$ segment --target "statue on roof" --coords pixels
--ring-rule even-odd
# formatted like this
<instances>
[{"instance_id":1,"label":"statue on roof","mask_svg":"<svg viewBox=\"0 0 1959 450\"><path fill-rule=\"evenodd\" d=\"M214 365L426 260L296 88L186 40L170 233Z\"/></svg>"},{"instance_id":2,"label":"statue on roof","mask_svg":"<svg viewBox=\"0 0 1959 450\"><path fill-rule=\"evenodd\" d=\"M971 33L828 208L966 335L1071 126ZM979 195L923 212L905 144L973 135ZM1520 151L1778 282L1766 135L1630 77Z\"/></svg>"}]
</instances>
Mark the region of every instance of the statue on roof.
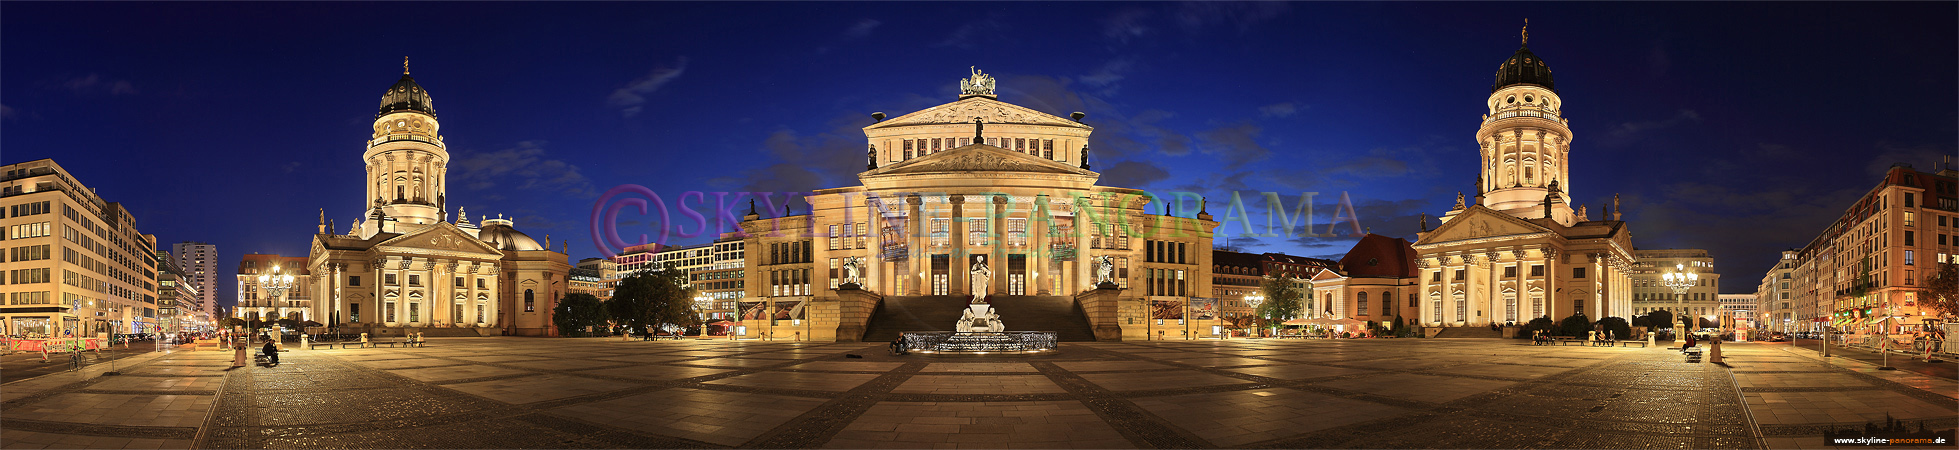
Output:
<instances>
[{"instance_id":1,"label":"statue on roof","mask_svg":"<svg viewBox=\"0 0 1959 450\"><path fill-rule=\"evenodd\" d=\"M960 86L961 96L995 96L995 82L994 78L976 69L976 66L971 66L972 74L970 78L960 79Z\"/></svg>"}]
</instances>

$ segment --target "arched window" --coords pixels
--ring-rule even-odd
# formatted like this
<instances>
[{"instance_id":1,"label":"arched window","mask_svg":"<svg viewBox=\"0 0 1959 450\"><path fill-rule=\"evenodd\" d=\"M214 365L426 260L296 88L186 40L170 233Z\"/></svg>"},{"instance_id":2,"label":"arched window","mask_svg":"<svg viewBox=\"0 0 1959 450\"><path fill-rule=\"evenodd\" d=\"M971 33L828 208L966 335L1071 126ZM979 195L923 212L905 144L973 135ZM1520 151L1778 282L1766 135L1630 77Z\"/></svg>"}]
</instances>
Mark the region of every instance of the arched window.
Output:
<instances>
[{"instance_id":1,"label":"arched window","mask_svg":"<svg viewBox=\"0 0 1959 450\"><path fill-rule=\"evenodd\" d=\"M1357 300L1356 307L1357 305L1356 316L1364 316L1369 315L1368 300L1368 296L1366 292L1358 292L1356 298Z\"/></svg>"},{"instance_id":2,"label":"arched window","mask_svg":"<svg viewBox=\"0 0 1959 450\"><path fill-rule=\"evenodd\" d=\"M1383 291L1380 296L1381 306L1381 314L1385 316L1390 316L1395 315L1393 312L1391 292Z\"/></svg>"},{"instance_id":3,"label":"arched window","mask_svg":"<svg viewBox=\"0 0 1959 450\"><path fill-rule=\"evenodd\" d=\"M535 312L534 297L534 292L530 289L526 289L524 295L524 308L525 312Z\"/></svg>"}]
</instances>

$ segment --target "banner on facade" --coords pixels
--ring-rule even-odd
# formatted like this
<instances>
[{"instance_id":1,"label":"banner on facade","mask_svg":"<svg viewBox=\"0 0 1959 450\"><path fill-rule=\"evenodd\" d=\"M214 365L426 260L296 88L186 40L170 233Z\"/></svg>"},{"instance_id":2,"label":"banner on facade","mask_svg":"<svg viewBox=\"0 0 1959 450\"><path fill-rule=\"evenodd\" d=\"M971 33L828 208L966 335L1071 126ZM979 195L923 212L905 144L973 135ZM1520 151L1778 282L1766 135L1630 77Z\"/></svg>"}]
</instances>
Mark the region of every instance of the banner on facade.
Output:
<instances>
[{"instance_id":1,"label":"banner on facade","mask_svg":"<svg viewBox=\"0 0 1959 450\"><path fill-rule=\"evenodd\" d=\"M1190 315L1195 320L1213 320L1218 318L1219 299L1215 298L1208 298L1194 297L1190 299Z\"/></svg>"},{"instance_id":2,"label":"banner on facade","mask_svg":"<svg viewBox=\"0 0 1959 450\"><path fill-rule=\"evenodd\" d=\"M1184 303L1176 300L1152 300L1152 318L1162 320L1178 320L1184 318Z\"/></svg>"},{"instance_id":3,"label":"banner on facade","mask_svg":"<svg viewBox=\"0 0 1959 450\"><path fill-rule=\"evenodd\" d=\"M808 300L776 300L773 320L805 320L805 306Z\"/></svg>"},{"instance_id":4,"label":"banner on facade","mask_svg":"<svg viewBox=\"0 0 1959 450\"><path fill-rule=\"evenodd\" d=\"M769 318L766 302L738 302L741 311L740 320L763 320Z\"/></svg>"}]
</instances>

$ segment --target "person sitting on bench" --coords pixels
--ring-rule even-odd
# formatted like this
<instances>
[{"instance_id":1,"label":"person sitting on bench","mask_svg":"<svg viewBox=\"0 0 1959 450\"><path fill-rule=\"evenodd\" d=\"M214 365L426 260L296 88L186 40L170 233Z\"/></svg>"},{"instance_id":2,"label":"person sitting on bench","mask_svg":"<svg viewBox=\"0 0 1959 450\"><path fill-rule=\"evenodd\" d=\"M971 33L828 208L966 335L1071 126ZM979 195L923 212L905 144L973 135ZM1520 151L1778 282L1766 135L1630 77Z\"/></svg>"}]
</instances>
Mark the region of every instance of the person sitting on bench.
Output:
<instances>
[{"instance_id":1,"label":"person sitting on bench","mask_svg":"<svg viewBox=\"0 0 1959 450\"><path fill-rule=\"evenodd\" d=\"M279 350L273 342L268 340L261 351L268 358L269 365L274 366L279 365Z\"/></svg>"}]
</instances>

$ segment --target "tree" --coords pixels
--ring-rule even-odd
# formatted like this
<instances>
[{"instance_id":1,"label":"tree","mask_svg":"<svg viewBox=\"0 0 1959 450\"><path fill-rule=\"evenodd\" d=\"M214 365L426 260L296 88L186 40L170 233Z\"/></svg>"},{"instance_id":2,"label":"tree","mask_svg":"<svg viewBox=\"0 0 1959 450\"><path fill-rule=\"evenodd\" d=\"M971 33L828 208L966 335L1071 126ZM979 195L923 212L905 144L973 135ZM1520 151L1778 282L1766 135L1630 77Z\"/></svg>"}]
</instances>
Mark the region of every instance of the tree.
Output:
<instances>
[{"instance_id":1,"label":"tree","mask_svg":"<svg viewBox=\"0 0 1959 450\"><path fill-rule=\"evenodd\" d=\"M1936 263L1938 267L1930 274L1925 277L1924 284L1926 290L1917 303L1921 309L1942 316L1959 315L1959 264L1951 263Z\"/></svg>"},{"instance_id":2,"label":"tree","mask_svg":"<svg viewBox=\"0 0 1959 450\"><path fill-rule=\"evenodd\" d=\"M1601 327L1603 331L1609 331L1614 339L1627 339L1632 336L1630 327L1625 319L1618 317L1607 317L1599 320L1596 324Z\"/></svg>"},{"instance_id":3,"label":"tree","mask_svg":"<svg viewBox=\"0 0 1959 450\"><path fill-rule=\"evenodd\" d=\"M1650 317L1643 315L1641 316L1636 316L1631 320L1630 325L1634 327L1651 327Z\"/></svg>"},{"instance_id":4,"label":"tree","mask_svg":"<svg viewBox=\"0 0 1959 450\"><path fill-rule=\"evenodd\" d=\"M605 304L598 298L590 294L582 293L570 293L562 298L553 312L553 320L560 332L566 334L585 331L586 326L597 326L602 325L610 318Z\"/></svg>"},{"instance_id":5,"label":"tree","mask_svg":"<svg viewBox=\"0 0 1959 450\"><path fill-rule=\"evenodd\" d=\"M1284 275L1266 279L1261 286L1261 291L1266 298L1265 302L1260 304L1256 312L1257 316L1280 322L1299 317L1303 310L1302 300L1304 295L1293 287L1294 279Z\"/></svg>"},{"instance_id":6,"label":"tree","mask_svg":"<svg viewBox=\"0 0 1959 450\"><path fill-rule=\"evenodd\" d=\"M1675 321L1674 315L1670 311L1660 310L1655 310L1647 314L1649 324L1656 329L1661 329L1672 328Z\"/></svg>"},{"instance_id":7,"label":"tree","mask_svg":"<svg viewBox=\"0 0 1959 450\"><path fill-rule=\"evenodd\" d=\"M248 325L245 320L235 317L228 317L219 321L220 326L227 328L233 328Z\"/></svg>"},{"instance_id":8,"label":"tree","mask_svg":"<svg viewBox=\"0 0 1959 450\"><path fill-rule=\"evenodd\" d=\"M1591 322L1587 317L1582 314L1575 314L1562 320L1560 324L1559 334L1563 336L1582 337L1586 336L1586 333L1592 330Z\"/></svg>"},{"instance_id":9,"label":"tree","mask_svg":"<svg viewBox=\"0 0 1959 450\"><path fill-rule=\"evenodd\" d=\"M1544 331L1555 332L1557 329L1557 324L1547 316L1543 316L1531 319L1521 331L1519 338L1527 338L1533 336L1539 331Z\"/></svg>"},{"instance_id":10,"label":"tree","mask_svg":"<svg viewBox=\"0 0 1959 450\"><path fill-rule=\"evenodd\" d=\"M604 303L613 320L628 326L630 330L644 332L650 326L669 324L688 326L696 325L699 317L692 302L692 290L685 287L687 273L669 266L659 270L640 273L620 281L612 300Z\"/></svg>"}]
</instances>

